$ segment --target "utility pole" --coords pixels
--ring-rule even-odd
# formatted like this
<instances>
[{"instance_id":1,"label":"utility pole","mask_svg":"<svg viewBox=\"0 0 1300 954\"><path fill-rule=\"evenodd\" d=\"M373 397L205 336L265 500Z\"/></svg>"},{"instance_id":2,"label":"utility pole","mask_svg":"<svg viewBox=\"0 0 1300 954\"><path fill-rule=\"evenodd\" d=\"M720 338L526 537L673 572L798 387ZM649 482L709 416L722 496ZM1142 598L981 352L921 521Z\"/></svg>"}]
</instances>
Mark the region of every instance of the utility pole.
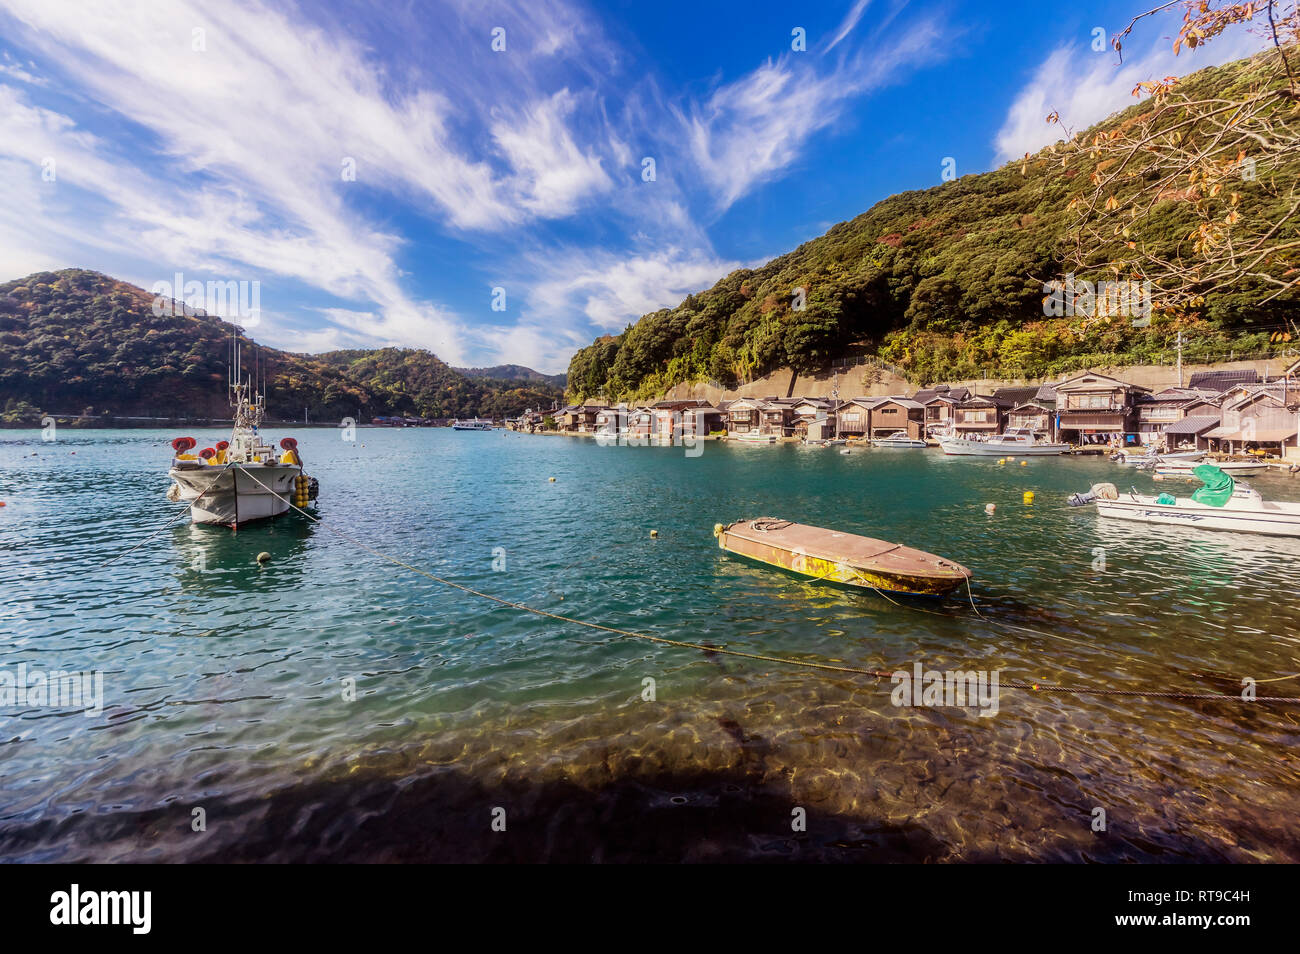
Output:
<instances>
[{"instance_id":1,"label":"utility pole","mask_svg":"<svg viewBox=\"0 0 1300 954\"><path fill-rule=\"evenodd\" d=\"M1182 365L1182 333L1180 329L1177 334L1177 363L1178 387L1182 388L1183 384Z\"/></svg>"}]
</instances>

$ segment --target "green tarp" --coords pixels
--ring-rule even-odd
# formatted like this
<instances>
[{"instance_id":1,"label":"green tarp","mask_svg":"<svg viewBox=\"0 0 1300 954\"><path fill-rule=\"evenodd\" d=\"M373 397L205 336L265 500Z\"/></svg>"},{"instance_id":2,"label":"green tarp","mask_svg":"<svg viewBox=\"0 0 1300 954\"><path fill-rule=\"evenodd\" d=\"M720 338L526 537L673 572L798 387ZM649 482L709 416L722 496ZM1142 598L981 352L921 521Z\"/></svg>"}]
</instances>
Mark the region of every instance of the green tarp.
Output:
<instances>
[{"instance_id":1,"label":"green tarp","mask_svg":"<svg viewBox=\"0 0 1300 954\"><path fill-rule=\"evenodd\" d=\"M1215 507L1223 507L1231 497L1234 489L1234 482L1232 477L1213 465L1203 464L1193 468L1192 474L1202 481L1204 485L1192 493L1192 500Z\"/></svg>"}]
</instances>

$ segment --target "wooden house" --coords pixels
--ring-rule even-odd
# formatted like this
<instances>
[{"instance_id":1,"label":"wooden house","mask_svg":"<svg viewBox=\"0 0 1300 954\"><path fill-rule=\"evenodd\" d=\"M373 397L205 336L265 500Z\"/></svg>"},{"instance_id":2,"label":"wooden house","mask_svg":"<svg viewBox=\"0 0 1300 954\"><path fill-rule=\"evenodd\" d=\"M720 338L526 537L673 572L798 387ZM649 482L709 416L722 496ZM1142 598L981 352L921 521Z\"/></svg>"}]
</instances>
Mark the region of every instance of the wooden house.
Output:
<instances>
[{"instance_id":1,"label":"wooden house","mask_svg":"<svg viewBox=\"0 0 1300 954\"><path fill-rule=\"evenodd\" d=\"M956 436L961 437L989 436L1001 433L1005 424L1005 414L1008 408L990 396L977 396L965 400L954 408L953 430Z\"/></svg>"},{"instance_id":2,"label":"wooden house","mask_svg":"<svg viewBox=\"0 0 1300 954\"><path fill-rule=\"evenodd\" d=\"M1150 389L1124 382L1097 372L1089 371L1069 378L1055 386L1060 424L1060 438L1075 444L1110 443L1114 441L1135 441L1137 433L1137 406L1142 396L1150 393Z\"/></svg>"},{"instance_id":3,"label":"wooden house","mask_svg":"<svg viewBox=\"0 0 1300 954\"><path fill-rule=\"evenodd\" d=\"M869 435L873 438L883 438L900 431L905 432L909 438L922 438L925 430L925 406L911 399L892 396L880 399L870 411L869 426Z\"/></svg>"}]
</instances>

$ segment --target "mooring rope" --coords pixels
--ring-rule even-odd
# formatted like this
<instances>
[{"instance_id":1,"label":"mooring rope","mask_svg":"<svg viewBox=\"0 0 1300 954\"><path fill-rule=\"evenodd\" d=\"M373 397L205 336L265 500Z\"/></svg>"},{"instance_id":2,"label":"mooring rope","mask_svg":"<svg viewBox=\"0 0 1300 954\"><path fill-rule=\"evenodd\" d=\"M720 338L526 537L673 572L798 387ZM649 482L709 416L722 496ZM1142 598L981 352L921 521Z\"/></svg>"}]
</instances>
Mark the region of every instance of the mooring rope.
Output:
<instances>
[{"instance_id":1,"label":"mooring rope","mask_svg":"<svg viewBox=\"0 0 1300 954\"><path fill-rule=\"evenodd\" d=\"M99 565L98 569L102 569L111 565L138 549L159 534L168 529L182 517L190 513L190 507L204 497L216 484L215 478L211 485L195 498L187 503L185 508L181 509L171 520L143 539L134 546ZM222 469L221 474L234 465L233 461L226 464Z\"/></svg>"},{"instance_id":2,"label":"mooring rope","mask_svg":"<svg viewBox=\"0 0 1300 954\"><path fill-rule=\"evenodd\" d=\"M326 530L381 559L441 584L498 604L540 616L624 637L633 638L669 646L815 670L867 676L880 679L892 679L899 670L885 671L838 665L749 652L672 639L613 627L551 612L493 595L439 576L381 551L330 525L276 492L245 469L247 475L269 493ZM1238 694L1208 693L1194 693L1160 690L1072 687L1016 682L1000 683L1000 687L1035 692L1089 695L1211 700L1298 703L1300 697L1284 696L1260 696L1248 701Z\"/></svg>"}]
</instances>

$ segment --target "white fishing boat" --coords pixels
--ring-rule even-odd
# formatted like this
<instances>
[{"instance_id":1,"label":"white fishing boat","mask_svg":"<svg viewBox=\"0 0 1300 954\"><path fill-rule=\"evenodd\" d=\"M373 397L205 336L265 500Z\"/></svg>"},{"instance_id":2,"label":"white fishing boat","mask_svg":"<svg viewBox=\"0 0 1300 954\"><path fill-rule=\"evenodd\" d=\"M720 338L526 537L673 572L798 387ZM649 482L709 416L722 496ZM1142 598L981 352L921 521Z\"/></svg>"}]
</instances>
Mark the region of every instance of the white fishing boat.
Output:
<instances>
[{"instance_id":1,"label":"white fishing boat","mask_svg":"<svg viewBox=\"0 0 1300 954\"><path fill-rule=\"evenodd\" d=\"M169 500L189 504L192 523L225 525L234 528L250 522L282 515L293 504L304 508L317 494L317 481L305 475L295 439L283 438L278 449L264 442L259 430L264 414L264 396L250 393L249 383L233 384L235 415L231 438L194 454L190 453L197 444L193 437L181 437L171 441L174 454L169 471L172 482L167 494Z\"/></svg>"},{"instance_id":2,"label":"white fishing boat","mask_svg":"<svg viewBox=\"0 0 1300 954\"><path fill-rule=\"evenodd\" d=\"M475 417L469 420L454 420L452 426L452 430L463 431L490 431L494 428L492 421Z\"/></svg>"},{"instance_id":3,"label":"white fishing boat","mask_svg":"<svg viewBox=\"0 0 1300 954\"><path fill-rule=\"evenodd\" d=\"M906 431L900 430L883 438L871 439L872 446L884 448L917 449L923 449L927 447L926 441L910 437Z\"/></svg>"},{"instance_id":4,"label":"white fishing boat","mask_svg":"<svg viewBox=\"0 0 1300 954\"><path fill-rule=\"evenodd\" d=\"M1195 468L1201 464L1194 460L1172 460L1165 458L1160 458L1152 464L1147 464L1147 469L1153 469L1157 476L1164 477L1191 478L1194 474ZM1223 461L1212 463L1215 467L1235 477L1255 476L1266 472L1268 468L1265 463L1256 461Z\"/></svg>"},{"instance_id":5,"label":"white fishing boat","mask_svg":"<svg viewBox=\"0 0 1300 954\"><path fill-rule=\"evenodd\" d=\"M1040 433L1028 428L1012 428L1001 434L982 438L969 438L951 437L939 439L940 446L947 455L997 457L1046 456L1063 454L1070 452L1070 445L1063 443L1051 443Z\"/></svg>"},{"instance_id":6,"label":"white fishing boat","mask_svg":"<svg viewBox=\"0 0 1300 954\"><path fill-rule=\"evenodd\" d=\"M776 436L769 433L762 433L758 431L747 431L733 435L735 440L742 443L770 445L776 443Z\"/></svg>"},{"instance_id":7,"label":"white fishing boat","mask_svg":"<svg viewBox=\"0 0 1300 954\"><path fill-rule=\"evenodd\" d=\"M1300 503L1266 501L1252 488L1235 482L1232 476L1215 465L1204 464L1197 467L1195 475L1204 484L1189 497L1177 497L1171 494L1145 495L1133 491L1120 495L1112 483L1095 484L1088 493L1073 495L1068 501L1073 507L1095 502L1099 516L1158 524L1165 524L1283 536L1300 537Z\"/></svg>"}]
</instances>

